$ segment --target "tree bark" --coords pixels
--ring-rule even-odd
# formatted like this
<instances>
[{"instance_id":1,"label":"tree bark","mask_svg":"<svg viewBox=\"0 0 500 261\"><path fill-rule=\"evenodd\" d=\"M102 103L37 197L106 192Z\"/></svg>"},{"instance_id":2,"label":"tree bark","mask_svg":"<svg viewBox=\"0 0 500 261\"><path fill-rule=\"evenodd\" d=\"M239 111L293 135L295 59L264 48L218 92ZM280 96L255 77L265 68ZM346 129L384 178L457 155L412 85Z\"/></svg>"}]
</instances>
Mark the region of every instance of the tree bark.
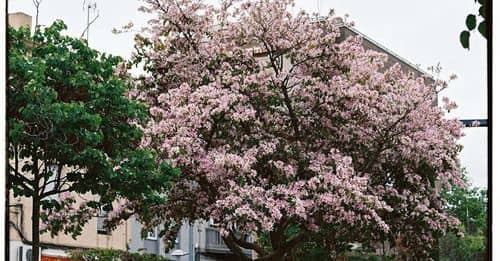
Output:
<instances>
[{"instance_id":1,"label":"tree bark","mask_svg":"<svg viewBox=\"0 0 500 261\"><path fill-rule=\"evenodd\" d=\"M5 232L5 244L4 242L5 250L5 258L10 261L10 249L9 245L10 239L10 206L9 208L10 201L9 203L10 197L10 191L11 187L10 183L10 179L9 175L6 175L6 181L5 202L5 207L6 209L4 219L5 217L5 222L4 226ZM6 173L9 173L9 157L7 152L5 157L6 167ZM7 143L7 150L8 148L8 141ZM8 131L8 126L7 129Z\"/></svg>"},{"instance_id":2,"label":"tree bark","mask_svg":"<svg viewBox=\"0 0 500 261\"><path fill-rule=\"evenodd\" d=\"M240 248L239 245L234 242L228 237L223 237L222 239L233 254L235 254L238 261L243 261L252 260L246 256Z\"/></svg>"},{"instance_id":3,"label":"tree bark","mask_svg":"<svg viewBox=\"0 0 500 261\"><path fill-rule=\"evenodd\" d=\"M38 196L38 191L33 198L32 211L32 247L33 261L38 261L39 259L40 234L39 232L40 212L40 200Z\"/></svg>"},{"instance_id":4,"label":"tree bark","mask_svg":"<svg viewBox=\"0 0 500 261\"><path fill-rule=\"evenodd\" d=\"M309 236L307 232L301 232L301 233L285 243L280 249L276 249L270 254L268 256L260 257L255 260L264 261L279 261L284 260L284 259L293 249L306 240L307 240L308 236Z\"/></svg>"}]
</instances>

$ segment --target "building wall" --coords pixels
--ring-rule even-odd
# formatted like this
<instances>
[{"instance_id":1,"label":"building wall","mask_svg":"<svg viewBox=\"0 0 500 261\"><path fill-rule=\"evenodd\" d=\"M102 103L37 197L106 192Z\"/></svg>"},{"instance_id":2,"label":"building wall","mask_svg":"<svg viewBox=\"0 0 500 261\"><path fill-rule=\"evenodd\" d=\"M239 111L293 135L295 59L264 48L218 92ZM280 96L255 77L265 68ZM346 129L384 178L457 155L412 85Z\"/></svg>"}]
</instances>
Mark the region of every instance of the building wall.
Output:
<instances>
[{"instance_id":1,"label":"building wall","mask_svg":"<svg viewBox=\"0 0 500 261\"><path fill-rule=\"evenodd\" d=\"M183 261L204 261L227 260L235 260L231 252L223 243L217 229L211 228L209 222L199 220L191 224L184 222L179 230L175 245L172 249L167 249L162 237L155 240L145 238L141 238L141 224L132 218L131 226L130 251L155 254L166 257L170 260ZM246 251L249 257L255 254L251 251ZM173 255L174 251L183 254L178 256Z\"/></svg>"},{"instance_id":2,"label":"building wall","mask_svg":"<svg viewBox=\"0 0 500 261\"><path fill-rule=\"evenodd\" d=\"M32 25L32 18L31 16L21 12L15 12L17 13L12 13L8 14L8 24L16 29L17 29L22 26L28 26L30 29Z\"/></svg>"},{"instance_id":3,"label":"building wall","mask_svg":"<svg viewBox=\"0 0 500 261\"><path fill-rule=\"evenodd\" d=\"M142 225L133 217L129 220L130 224L130 237L128 238L129 242L129 250L133 252L140 252L166 256L165 245L161 237L157 235L156 239L146 238L142 238L141 235Z\"/></svg>"},{"instance_id":4,"label":"building wall","mask_svg":"<svg viewBox=\"0 0 500 261\"><path fill-rule=\"evenodd\" d=\"M73 239L70 235L66 235L62 232L58 235L52 238L49 233L45 233L40 236L40 242L43 244L48 244L63 247L88 248L109 248L125 250L127 249L127 240L131 235L130 230L130 221L125 222L119 226L109 234L99 234L97 231L97 217L93 217L84 227L82 233L77 239ZM10 219L20 231L17 231L12 224L9 230L10 241L22 241L23 239L31 242L32 236L31 217L32 219L32 204L30 198L22 197L16 197L10 196L10 202L11 207L9 207Z\"/></svg>"},{"instance_id":5,"label":"building wall","mask_svg":"<svg viewBox=\"0 0 500 261\"><path fill-rule=\"evenodd\" d=\"M197 222L192 226L186 222L180 227L175 246L171 249L167 249L163 239L159 237L155 240L141 237L141 233L142 225L133 218L131 224L132 237L130 239L130 251L148 253L160 255L166 257L171 260L186 261L194 260L195 252L195 248L199 246L205 241L204 222ZM183 256L173 256L172 253L175 250L181 250L186 254ZM213 260L211 259L205 259L201 258L198 260ZM192 243L192 247L190 249L190 242Z\"/></svg>"}]
</instances>

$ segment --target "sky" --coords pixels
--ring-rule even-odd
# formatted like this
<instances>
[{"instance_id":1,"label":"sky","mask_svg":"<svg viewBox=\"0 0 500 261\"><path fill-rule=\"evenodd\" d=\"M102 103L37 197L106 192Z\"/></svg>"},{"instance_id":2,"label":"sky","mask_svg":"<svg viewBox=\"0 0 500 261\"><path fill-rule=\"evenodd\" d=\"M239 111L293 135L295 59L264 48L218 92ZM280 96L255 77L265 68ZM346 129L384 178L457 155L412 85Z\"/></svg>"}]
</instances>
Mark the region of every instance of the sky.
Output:
<instances>
[{"instance_id":1,"label":"sky","mask_svg":"<svg viewBox=\"0 0 500 261\"><path fill-rule=\"evenodd\" d=\"M459 76L440 96L447 96L460 106L445 117L464 119L487 119L487 56L486 41L477 31L471 34L471 50L464 50L459 43L459 34L465 27L465 17L470 13L476 13L478 8L472 0L424 0L416 1L382 0L375 1L361 0L296 0L295 12L303 9L309 12L319 12L324 15L332 8L339 17L348 14L348 20L354 22L356 29L412 63L419 65L422 69L439 64L443 68L438 77L446 80L451 73ZM146 25L147 17L136 9L142 4L140 0L91 0L97 3L99 17L90 29L89 38L90 46L101 51L128 58L133 49L133 33L115 34L111 32L113 28L119 28L131 21L138 26ZM465 167L473 186L487 187L487 128L465 128L464 132L466 136L459 141L464 147L460 155L461 165ZM85 28L87 17L87 9L83 6L90 0L43 0L40 6L39 21L40 25L50 25L55 19L62 19L68 26L67 35L80 36ZM35 17L35 9L31 0L8 0L8 12L23 12ZM98 11L91 11L92 18Z\"/></svg>"}]
</instances>

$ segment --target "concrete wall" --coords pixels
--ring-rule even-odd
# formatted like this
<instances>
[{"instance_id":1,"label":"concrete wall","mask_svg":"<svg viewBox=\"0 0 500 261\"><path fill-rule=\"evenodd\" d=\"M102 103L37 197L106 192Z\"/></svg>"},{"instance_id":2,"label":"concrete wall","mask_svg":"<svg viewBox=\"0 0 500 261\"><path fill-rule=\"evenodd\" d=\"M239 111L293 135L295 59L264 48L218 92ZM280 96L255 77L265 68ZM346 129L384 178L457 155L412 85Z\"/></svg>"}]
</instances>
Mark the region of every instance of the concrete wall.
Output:
<instances>
[{"instance_id":1,"label":"concrete wall","mask_svg":"<svg viewBox=\"0 0 500 261\"><path fill-rule=\"evenodd\" d=\"M408 61L389 50L384 47L360 32L352 28L345 26L340 26L340 36L337 41L341 42L351 36L363 36L363 47L366 49L373 50L382 53L386 54L388 59L383 70L385 70L398 63L401 67L403 71L407 73L410 72L414 73L417 77L424 76L430 77L426 72L416 66Z\"/></svg>"},{"instance_id":2,"label":"concrete wall","mask_svg":"<svg viewBox=\"0 0 500 261\"><path fill-rule=\"evenodd\" d=\"M31 28L32 24L32 18L31 16L21 12L18 12L14 13L8 14L8 24L13 27L17 29L22 26L27 26Z\"/></svg>"},{"instance_id":3,"label":"concrete wall","mask_svg":"<svg viewBox=\"0 0 500 261\"><path fill-rule=\"evenodd\" d=\"M141 238L141 224L133 219L131 223L131 228L130 230L132 235L129 242L130 251L155 254L166 257L170 260L183 261L204 261L227 260L235 260L228 248L224 246L220 246L216 247L212 246L207 246L207 228L210 226L208 222L200 220L191 224L184 222L179 230L177 238L176 245L170 249L166 249L166 246L161 237L156 240L152 240L145 238ZM184 255L178 256L172 255L174 251L180 253L184 253ZM251 255L254 254L250 251L246 251Z\"/></svg>"},{"instance_id":4,"label":"concrete wall","mask_svg":"<svg viewBox=\"0 0 500 261\"><path fill-rule=\"evenodd\" d=\"M129 220L130 224L130 236L128 239L129 245L129 250L133 252L138 252L154 254L159 255L166 256L165 245L163 239L158 235L156 239L142 238L141 235L142 225L133 217Z\"/></svg>"},{"instance_id":5,"label":"concrete wall","mask_svg":"<svg viewBox=\"0 0 500 261\"><path fill-rule=\"evenodd\" d=\"M117 227L117 229L109 234L99 234L97 231L97 217L93 217L84 227L82 233L76 240L69 235L65 235L62 231L59 235L52 238L48 232L41 235L40 240L42 244L46 244L57 245L63 247L92 248L110 248L126 250L127 244L127 240L131 235L129 231L130 221L127 222ZM11 195L9 205L16 205L16 207L9 207L10 219L19 229L19 231L15 229L13 225L10 226L9 232L10 240L13 241L22 241L21 233L25 239L31 242L32 236L31 217L32 219L32 204L30 198L22 197L12 197Z\"/></svg>"}]
</instances>

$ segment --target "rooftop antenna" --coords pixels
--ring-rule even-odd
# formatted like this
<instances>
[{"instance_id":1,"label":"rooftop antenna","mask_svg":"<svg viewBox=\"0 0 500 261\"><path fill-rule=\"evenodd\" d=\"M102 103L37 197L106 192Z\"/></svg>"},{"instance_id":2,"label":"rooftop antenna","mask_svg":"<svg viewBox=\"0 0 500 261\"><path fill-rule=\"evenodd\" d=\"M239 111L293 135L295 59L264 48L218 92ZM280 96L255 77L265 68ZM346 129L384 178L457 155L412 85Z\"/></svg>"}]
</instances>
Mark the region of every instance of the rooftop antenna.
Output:
<instances>
[{"instance_id":1,"label":"rooftop antenna","mask_svg":"<svg viewBox=\"0 0 500 261\"><path fill-rule=\"evenodd\" d=\"M83 34L79 37L82 39L86 32L86 36L87 44L88 46L89 38L89 31L90 25L94 23L97 19L99 16L99 11L97 8L97 3L93 1L90 1L84 0L83 4L83 8L84 10L87 9L87 18L86 27L82 33ZM93 13L96 13L95 17L90 20L90 12L92 9Z\"/></svg>"},{"instance_id":2,"label":"rooftop antenna","mask_svg":"<svg viewBox=\"0 0 500 261\"><path fill-rule=\"evenodd\" d=\"M316 6L317 10L316 14L318 22L320 20L322 20L321 9L322 8L321 4L321 0L316 0Z\"/></svg>"},{"instance_id":3,"label":"rooftop antenna","mask_svg":"<svg viewBox=\"0 0 500 261\"><path fill-rule=\"evenodd\" d=\"M33 3L35 7L36 11L35 26L35 30L38 27L39 23L39 8L42 1L43 0L32 0Z\"/></svg>"}]
</instances>

